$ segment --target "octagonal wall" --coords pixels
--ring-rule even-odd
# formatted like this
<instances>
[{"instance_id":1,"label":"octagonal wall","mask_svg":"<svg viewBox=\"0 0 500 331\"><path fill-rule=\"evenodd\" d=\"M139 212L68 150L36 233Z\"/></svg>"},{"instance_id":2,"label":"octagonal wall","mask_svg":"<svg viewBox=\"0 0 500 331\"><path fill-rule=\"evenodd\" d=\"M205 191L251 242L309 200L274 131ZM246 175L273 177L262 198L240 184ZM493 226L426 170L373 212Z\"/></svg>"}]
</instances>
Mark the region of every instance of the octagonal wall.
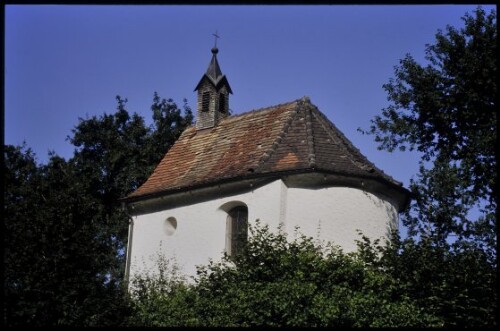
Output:
<instances>
[{"instance_id":1,"label":"octagonal wall","mask_svg":"<svg viewBox=\"0 0 500 331\"><path fill-rule=\"evenodd\" d=\"M392 229L398 229L398 215L396 207L388 198L376 195L360 189L347 187L329 187L318 189L292 188L287 189L286 225L288 234L297 226L301 233L325 241L330 241L347 252L356 250L355 239L362 239L358 234L357 230L361 231L364 236L375 239L388 236Z\"/></svg>"},{"instance_id":2,"label":"octagonal wall","mask_svg":"<svg viewBox=\"0 0 500 331\"><path fill-rule=\"evenodd\" d=\"M283 222L283 228L293 239L295 227L298 226L300 233L339 245L346 251L356 250L355 240L360 238L356 231L360 230L369 237L375 239L388 235L391 228L397 227L398 219L396 208L388 199L359 189L346 187L327 187L318 189L287 187L282 180L277 180L251 191L155 212L133 216L129 235L128 268L129 278L148 270L152 272L157 271L158 255L163 255L177 264L181 273L188 276L196 274L196 265L206 265L210 259L217 261L222 257L226 243L226 223L227 211L234 206L243 205L248 207L248 219L250 225L257 219L270 226L271 230L276 231L279 224Z\"/></svg>"}]
</instances>

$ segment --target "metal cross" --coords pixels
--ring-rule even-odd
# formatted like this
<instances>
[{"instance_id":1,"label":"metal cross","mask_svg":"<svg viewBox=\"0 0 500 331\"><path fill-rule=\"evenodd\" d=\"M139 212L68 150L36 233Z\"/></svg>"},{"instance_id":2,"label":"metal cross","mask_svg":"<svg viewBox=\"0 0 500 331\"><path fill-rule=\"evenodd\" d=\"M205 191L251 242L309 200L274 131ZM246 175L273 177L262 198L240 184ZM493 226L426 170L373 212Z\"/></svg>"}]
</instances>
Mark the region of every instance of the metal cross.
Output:
<instances>
[{"instance_id":1,"label":"metal cross","mask_svg":"<svg viewBox=\"0 0 500 331\"><path fill-rule=\"evenodd\" d=\"M217 29L214 35L213 33L213 35L215 38L215 46L213 47L217 47L217 39L221 37L217 34Z\"/></svg>"}]
</instances>

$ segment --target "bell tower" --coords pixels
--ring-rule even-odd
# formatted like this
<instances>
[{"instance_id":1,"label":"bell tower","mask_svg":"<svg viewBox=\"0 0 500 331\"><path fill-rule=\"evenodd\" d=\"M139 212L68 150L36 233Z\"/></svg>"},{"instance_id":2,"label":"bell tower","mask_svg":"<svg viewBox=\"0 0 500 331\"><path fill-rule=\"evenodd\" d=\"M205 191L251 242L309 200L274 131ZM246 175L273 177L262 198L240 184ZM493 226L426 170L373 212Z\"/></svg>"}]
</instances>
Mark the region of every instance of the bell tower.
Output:
<instances>
[{"instance_id":1,"label":"bell tower","mask_svg":"<svg viewBox=\"0 0 500 331\"><path fill-rule=\"evenodd\" d=\"M229 115L229 96L232 92L226 76L222 74L217 58L218 49L216 43L217 39L216 38L215 45L211 50L212 57L207 70L197 85L195 89L197 92L197 107L196 126L197 130L200 130L213 127L217 125L219 121ZM218 38L217 34L213 35Z\"/></svg>"}]
</instances>

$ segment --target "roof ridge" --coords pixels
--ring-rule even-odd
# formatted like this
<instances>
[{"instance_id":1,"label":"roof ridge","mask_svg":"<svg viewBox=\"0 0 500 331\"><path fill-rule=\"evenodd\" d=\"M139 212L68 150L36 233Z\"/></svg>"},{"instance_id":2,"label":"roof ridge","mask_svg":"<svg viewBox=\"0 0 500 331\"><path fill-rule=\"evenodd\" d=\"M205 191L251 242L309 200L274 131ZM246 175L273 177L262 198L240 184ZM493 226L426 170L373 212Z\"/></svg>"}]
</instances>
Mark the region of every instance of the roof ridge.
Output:
<instances>
[{"instance_id":1,"label":"roof ridge","mask_svg":"<svg viewBox=\"0 0 500 331\"><path fill-rule=\"evenodd\" d=\"M339 147L343 150L347 152L345 155L353 164L364 170L372 172L376 171L381 175L387 179L398 185L402 185L402 183L396 180L384 172L380 169L365 156L361 152L356 146L354 146L350 140L323 114L315 107L315 115L319 115L320 120L319 122L322 127L327 131L327 133L332 139L337 137L332 136L333 130L340 140L342 144L339 144ZM360 160L356 160L356 158L361 158L369 167L367 168ZM329 126L332 130L326 130L325 123ZM356 153L354 154L348 150L350 149Z\"/></svg>"},{"instance_id":2,"label":"roof ridge","mask_svg":"<svg viewBox=\"0 0 500 331\"><path fill-rule=\"evenodd\" d=\"M299 103L300 99L296 99L296 100L285 102L271 106L258 108L247 111L237 114L230 114L232 115L225 118L223 119L226 120L231 120L231 119L243 116L249 115L254 113L261 112L269 110L273 108L278 108L295 103Z\"/></svg>"},{"instance_id":3,"label":"roof ridge","mask_svg":"<svg viewBox=\"0 0 500 331\"><path fill-rule=\"evenodd\" d=\"M374 168L374 164L372 163L365 157L361 154L360 150L355 147L335 125L326 119L322 115L321 117L320 124L327 132L328 135L332 138L338 138L332 136L333 130L326 130L325 123L325 119L328 125L335 130L335 132L340 139L343 144L338 145L340 148L347 152L346 155L352 163L364 170L367 170L365 166L358 161L352 158L356 156L349 152L349 147L359 154L363 159L367 161L372 168Z\"/></svg>"},{"instance_id":4,"label":"roof ridge","mask_svg":"<svg viewBox=\"0 0 500 331\"><path fill-rule=\"evenodd\" d=\"M342 144L337 145L346 152L350 152L346 146L347 145L352 145L349 147L353 147L357 152L359 152L348 140L338 129L334 124L329 121L328 120L326 124L333 130L328 130L328 129L325 125L325 121L326 119L322 116L320 116L320 120L319 122L320 124L326 132L331 138L335 138L332 140L339 140L336 138L340 138L340 142L344 144ZM351 157L354 156L350 153L345 153L346 157L348 157L351 162L352 162L359 167L358 162ZM334 131L338 136L339 137L335 137L333 134Z\"/></svg>"},{"instance_id":5,"label":"roof ridge","mask_svg":"<svg viewBox=\"0 0 500 331\"><path fill-rule=\"evenodd\" d=\"M306 129L306 135L308 150L309 151L308 156L308 162L310 167L315 167L316 163L316 157L314 141L314 135L312 121L311 104L308 99L304 98L299 102L299 107L304 109L305 113Z\"/></svg>"},{"instance_id":6,"label":"roof ridge","mask_svg":"<svg viewBox=\"0 0 500 331\"><path fill-rule=\"evenodd\" d=\"M260 171L261 167L266 163L274 153L283 140L295 118L298 116L300 104L299 100L295 100L295 101L278 105L273 107L278 107L294 103L294 102L298 104L290 113L284 124L282 129L276 138L273 142L269 150L265 151L260 159L259 159L257 167L254 172Z\"/></svg>"}]
</instances>

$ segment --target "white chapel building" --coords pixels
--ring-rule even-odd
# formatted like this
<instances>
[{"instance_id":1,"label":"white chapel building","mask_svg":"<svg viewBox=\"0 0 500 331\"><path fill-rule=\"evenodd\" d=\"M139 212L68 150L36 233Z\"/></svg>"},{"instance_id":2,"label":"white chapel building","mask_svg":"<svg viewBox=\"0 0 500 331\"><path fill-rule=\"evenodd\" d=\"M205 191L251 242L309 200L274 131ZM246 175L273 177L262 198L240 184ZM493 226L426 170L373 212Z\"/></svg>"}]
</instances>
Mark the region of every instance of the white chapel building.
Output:
<instances>
[{"instance_id":1,"label":"white chapel building","mask_svg":"<svg viewBox=\"0 0 500 331\"><path fill-rule=\"evenodd\" d=\"M276 230L280 224L285 232L292 234L298 225L300 233L341 246L345 252L356 250L355 240L360 238L356 230L373 239L385 237L398 226L398 213L407 207L410 198L408 190L369 161L360 152L307 97L292 101L236 115L229 115L229 96L232 92L226 76L222 74L217 58L218 49L214 47L208 69L196 86L197 96L196 124L186 129L164 157L144 184L124 199L130 216L126 278L133 277L147 268L156 269L154 257L159 253L176 262L182 274L188 276L196 274L196 265L206 265L210 259L219 260L225 251L228 255L237 254L240 245L248 235L248 225L258 219Z\"/></svg>"}]
</instances>

